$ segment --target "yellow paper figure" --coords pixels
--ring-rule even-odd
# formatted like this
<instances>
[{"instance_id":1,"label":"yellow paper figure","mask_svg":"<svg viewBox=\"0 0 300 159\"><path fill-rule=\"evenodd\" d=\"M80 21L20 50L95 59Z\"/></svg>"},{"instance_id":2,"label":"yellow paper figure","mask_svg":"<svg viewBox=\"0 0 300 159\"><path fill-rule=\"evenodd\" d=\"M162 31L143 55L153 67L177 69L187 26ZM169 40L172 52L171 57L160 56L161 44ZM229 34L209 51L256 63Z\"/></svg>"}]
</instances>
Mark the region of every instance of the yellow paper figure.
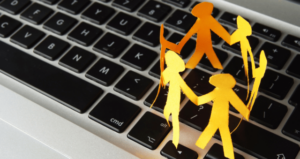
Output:
<instances>
[{"instance_id":1,"label":"yellow paper figure","mask_svg":"<svg viewBox=\"0 0 300 159\"><path fill-rule=\"evenodd\" d=\"M213 101L213 105L211 114L209 122L207 126L204 130L199 138L196 143L197 146L203 149L205 148L207 144L218 129L219 129L221 137L223 144L224 154L226 158L234 159L234 153L229 126L229 103L237 109L243 117L244 116L249 121L249 117L250 111L232 89L236 84L235 79L229 74L218 74L210 77L209 83L217 87L211 92L202 96L198 97L198 106L208 102Z\"/></svg>"},{"instance_id":2,"label":"yellow paper figure","mask_svg":"<svg viewBox=\"0 0 300 159\"><path fill-rule=\"evenodd\" d=\"M250 58L251 62L252 72L253 77L255 77L255 63L251 47L247 38L248 35L249 37L252 33L252 29L250 24L244 19L240 16L238 16L237 19L237 25L238 29L231 35L230 45L232 45L238 42L240 42L241 53L244 65L245 74L247 78L247 88L248 86L247 93L247 97L248 99L249 87L249 77L250 79L248 72L249 72L248 61L248 51L249 53Z\"/></svg>"},{"instance_id":3,"label":"yellow paper figure","mask_svg":"<svg viewBox=\"0 0 300 159\"><path fill-rule=\"evenodd\" d=\"M262 50L260 54L259 63L259 68L257 68L253 71L255 75L255 76L252 77L255 78L253 86L251 95L248 102L247 106L249 109L251 111L256 99L259 88L261 81L264 76L266 70L267 64L267 60L264 51Z\"/></svg>"},{"instance_id":4,"label":"yellow paper figure","mask_svg":"<svg viewBox=\"0 0 300 159\"><path fill-rule=\"evenodd\" d=\"M162 73L164 77L164 82L165 84L169 83L169 92L167 98L166 104L164 110L164 115L169 125L169 118L170 114L172 114L173 136L173 143L177 149L179 141L179 116L180 107L181 89L185 94L193 103L197 105L197 102L198 98L194 92L190 89L182 78L179 73L185 70L185 64L184 62L179 55L172 51L168 51L165 56L165 59L167 67Z\"/></svg>"}]
</instances>

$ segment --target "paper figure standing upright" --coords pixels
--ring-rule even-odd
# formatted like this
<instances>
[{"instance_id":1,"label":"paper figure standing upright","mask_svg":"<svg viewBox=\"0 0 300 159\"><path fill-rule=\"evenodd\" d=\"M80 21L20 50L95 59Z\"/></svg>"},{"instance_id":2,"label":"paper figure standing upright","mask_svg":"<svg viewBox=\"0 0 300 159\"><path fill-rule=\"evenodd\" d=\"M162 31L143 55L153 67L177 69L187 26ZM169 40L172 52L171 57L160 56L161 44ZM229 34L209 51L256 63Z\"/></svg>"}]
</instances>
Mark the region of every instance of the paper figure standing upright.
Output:
<instances>
[{"instance_id":1,"label":"paper figure standing upright","mask_svg":"<svg viewBox=\"0 0 300 159\"><path fill-rule=\"evenodd\" d=\"M252 29L250 24L245 19L240 16L238 16L237 19L237 28L238 28L231 36L230 45L232 45L238 42L240 42L241 53L244 65L245 74L247 78L248 94L249 92L249 77L250 79L248 72L249 74L248 59L248 52L250 57L252 70L252 76L255 77L255 63L251 47L247 38L248 35L249 37L252 33ZM248 95L247 96L248 98Z\"/></svg>"},{"instance_id":2,"label":"paper figure standing upright","mask_svg":"<svg viewBox=\"0 0 300 159\"><path fill-rule=\"evenodd\" d=\"M214 68L221 69L223 69L222 65L213 49L212 45L211 34L211 30L221 37L221 38L229 44L230 44L230 35L222 25L216 20L215 20L213 16L211 15L214 7L212 3L206 2L202 2L197 5L193 8L191 12L193 16L197 17L197 19L195 23L192 27L180 42L179 41L178 47L176 51L180 52L186 43L193 35L193 34L197 34L196 48L194 53L186 65L186 68L194 69L197 65L205 53Z\"/></svg>"},{"instance_id":3,"label":"paper figure standing upright","mask_svg":"<svg viewBox=\"0 0 300 159\"><path fill-rule=\"evenodd\" d=\"M161 49L161 59L164 59L166 49L169 49L179 54L184 46L191 37L195 34L197 34L197 40L195 52L188 62L187 61L186 67L191 69L195 68L205 53L206 53L207 57L210 61L213 67L219 69L223 69L222 65L213 49L212 45L211 34L211 30L218 35L230 45L230 35L222 25L217 22L211 14L213 10L213 4L208 2L203 2L198 4L193 8L191 12L193 16L197 17L197 20L188 32L179 43L178 45L168 41L164 37L164 27L165 26L161 25L160 35ZM164 69L164 60L161 60L160 66L161 68L161 73Z\"/></svg>"},{"instance_id":4,"label":"paper figure standing upright","mask_svg":"<svg viewBox=\"0 0 300 159\"><path fill-rule=\"evenodd\" d=\"M166 119L169 125L169 121L168 121L170 114L172 114L173 134L173 143L177 148L179 141L179 116L180 107L181 89L185 94L193 103L197 105L198 96L190 89L182 78L179 73L185 70L185 64L184 62L178 54L172 51L168 51L165 56L165 59L167 67L162 73L164 77L164 82L165 84L169 83L169 92L167 98L166 104L163 112Z\"/></svg>"},{"instance_id":5,"label":"paper figure standing upright","mask_svg":"<svg viewBox=\"0 0 300 159\"><path fill-rule=\"evenodd\" d=\"M250 24L244 19L240 16L238 16L237 19L237 25L238 29L231 35L231 45L235 43L240 42L241 52L243 60L244 66L245 74L247 78L248 93L247 94L249 93L249 77L250 79L248 72L249 72L248 61L248 54L249 54L251 62L252 71L252 75L255 80L253 86L252 91L248 105L249 109L251 110L255 101L259 87L260 84L263 77L265 73L267 64L267 60L264 51L262 51L260 55L259 68L256 68L251 47L247 38L248 35L249 37L252 33L252 29Z\"/></svg>"},{"instance_id":6,"label":"paper figure standing upright","mask_svg":"<svg viewBox=\"0 0 300 159\"><path fill-rule=\"evenodd\" d=\"M198 106L208 102L213 101L213 105L210 119L208 124L195 144L200 148L204 149L217 130L219 129L221 137L223 144L224 153L226 158L234 159L234 153L229 126L229 103L235 107L237 111L249 121L249 117L250 111L242 101L236 94L232 89L236 83L235 79L229 74L218 74L210 77L209 83L217 87L211 92L202 96L198 97Z\"/></svg>"}]
</instances>

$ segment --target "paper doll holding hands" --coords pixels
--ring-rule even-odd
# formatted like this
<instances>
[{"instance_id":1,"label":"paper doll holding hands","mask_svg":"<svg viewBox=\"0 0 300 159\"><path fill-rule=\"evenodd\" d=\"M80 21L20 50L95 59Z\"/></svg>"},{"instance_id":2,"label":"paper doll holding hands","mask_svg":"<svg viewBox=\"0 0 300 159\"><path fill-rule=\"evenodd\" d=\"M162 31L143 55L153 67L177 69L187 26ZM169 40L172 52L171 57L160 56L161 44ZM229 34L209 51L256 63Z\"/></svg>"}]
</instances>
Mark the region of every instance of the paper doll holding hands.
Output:
<instances>
[{"instance_id":1,"label":"paper doll holding hands","mask_svg":"<svg viewBox=\"0 0 300 159\"><path fill-rule=\"evenodd\" d=\"M163 112L166 119L168 123L169 124L168 120L170 115L172 114L173 134L173 143L177 148L179 141L179 116L180 107L181 89L185 94L193 103L197 105L197 100L198 98L196 94L190 89L182 78L179 73L185 70L185 64L184 62L178 54L172 51L168 51L165 56L165 59L167 67L162 73L164 82L165 84L169 83L169 92L167 97L167 101Z\"/></svg>"},{"instance_id":2,"label":"paper doll holding hands","mask_svg":"<svg viewBox=\"0 0 300 159\"><path fill-rule=\"evenodd\" d=\"M235 107L237 111L248 120L249 120L250 111L247 107L232 89L236 83L235 79L229 74L218 74L210 77L209 83L217 87L213 91L198 98L198 105L200 105L213 101L213 104L210 119L208 124L195 144L200 148L204 149L215 133L219 129L221 137L223 144L224 154L226 158L234 159L234 153L230 130L229 129L229 103Z\"/></svg>"}]
</instances>

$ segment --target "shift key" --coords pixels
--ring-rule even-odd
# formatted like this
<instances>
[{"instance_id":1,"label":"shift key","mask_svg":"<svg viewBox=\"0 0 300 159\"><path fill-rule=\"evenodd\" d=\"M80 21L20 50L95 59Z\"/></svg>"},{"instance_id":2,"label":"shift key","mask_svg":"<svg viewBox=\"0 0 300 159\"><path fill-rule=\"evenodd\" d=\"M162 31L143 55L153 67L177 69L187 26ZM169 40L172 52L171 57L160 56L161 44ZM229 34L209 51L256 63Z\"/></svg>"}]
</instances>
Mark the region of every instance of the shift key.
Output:
<instances>
[{"instance_id":1,"label":"shift key","mask_svg":"<svg viewBox=\"0 0 300 159\"><path fill-rule=\"evenodd\" d=\"M290 137L299 141L300 141L300 127L299 123L300 119L300 108L298 105L294 110L292 114L285 125L282 131L283 133L284 134Z\"/></svg>"}]
</instances>

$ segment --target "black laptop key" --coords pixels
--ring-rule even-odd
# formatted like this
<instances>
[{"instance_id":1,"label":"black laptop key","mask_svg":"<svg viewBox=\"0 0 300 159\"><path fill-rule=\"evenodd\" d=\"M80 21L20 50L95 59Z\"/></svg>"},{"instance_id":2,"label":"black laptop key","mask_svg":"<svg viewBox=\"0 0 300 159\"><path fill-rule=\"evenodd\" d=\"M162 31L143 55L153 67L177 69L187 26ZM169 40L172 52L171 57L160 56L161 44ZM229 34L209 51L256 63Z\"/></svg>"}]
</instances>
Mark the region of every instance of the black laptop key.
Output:
<instances>
[{"instance_id":1,"label":"black laptop key","mask_svg":"<svg viewBox=\"0 0 300 159\"><path fill-rule=\"evenodd\" d=\"M50 60L54 60L65 52L70 46L70 44L62 40L50 35L37 46L34 50L34 52Z\"/></svg>"},{"instance_id":2,"label":"black laptop key","mask_svg":"<svg viewBox=\"0 0 300 159\"><path fill-rule=\"evenodd\" d=\"M231 135L233 144L235 148L239 149L257 158L261 159L265 159L276 158L280 155L284 155L286 159L295 159L300 149L298 144L292 142L274 134L269 131L265 130L244 120L241 123L237 130ZM194 103L189 102L190 107L185 106L180 113L180 121L198 130L203 131L206 127L209 121L210 116L211 112L211 106L205 104L203 110L200 106L198 107L193 104ZM230 114L229 117L229 126L231 132L240 122L240 118ZM182 117L186 113L190 113L186 115L185 119L189 119L193 117L194 121L192 122L183 122ZM220 140L220 136L218 130L214 137ZM296 117L300 117L298 113ZM200 112L196 109L201 109ZM299 119L295 120L299 122Z\"/></svg>"},{"instance_id":3,"label":"black laptop key","mask_svg":"<svg viewBox=\"0 0 300 159\"><path fill-rule=\"evenodd\" d=\"M165 26L169 27L181 32L186 33L189 31L189 30L193 25L196 21L197 18L192 15L191 14L180 10L176 10L171 16L172 17L169 17L165 23Z\"/></svg>"},{"instance_id":4,"label":"black laptop key","mask_svg":"<svg viewBox=\"0 0 300 159\"><path fill-rule=\"evenodd\" d=\"M211 75L198 69L193 69L188 75L185 79L186 82L189 87L198 95L202 95L206 94L210 92L214 89L214 85L213 87L209 82L209 77L210 79Z\"/></svg>"},{"instance_id":5,"label":"black laptop key","mask_svg":"<svg viewBox=\"0 0 300 159\"><path fill-rule=\"evenodd\" d=\"M60 35L62 35L64 34L72 28L77 22L78 21L74 19L61 13L57 13L46 22L43 27L48 30Z\"/></svg>"},{"instance_id":6,"label":"black laptop key","mask_svg":"<svg viewBox=\"0 0 300 159\"><path fill-rule=\"evenodd\" d=\"M105 86L108 86L112 84L121 74L124 70L125 69L121 66L107 60L103 58L102 58L87 72L86 77L91 79Z\"/></svg>"},{"instance_id":7,"label":"black laptop key","mask_svg":"<svg viewBox=\"0 0 300 159\"><path fill-rule=\"evenodd\" d=\"M300 95L300 87L298 84L298 86L289 100L289 103L294 106L299 106L300 102L300 97L299 99Z\"/></svg>"},{"instance_id":8,"label":"black laptop key","mask_svg":"<svg viewBox=\"0 0 300 159\"><path fill-rule=\"evenodd\" d=\"M72 14L77 14L85 8L90 2L89 0L63 0L58 4L58 8L63 10Z\"/></svg>"},{"instance_id":9,"label":"black laptop key","mask_svg":"<svg viewBox=\"0 0 300 159\"><path fill-rule=\"evenodd\" d=\"M87 10L83 12L81 16L82 18L97 24L102 24L106 22L115 12L115 10L111 8L104 5L97 3L95 3L91 5Z\"/></svg>"},{"instance_id":10,"label":"black laptop key","mask_svg":"<svg viewBox=\"0 0 300 159\"><path fill-rule=\"evenodd\" d=\"M97 57L93 54L87 51L75 46L70 50L68 52L59 62L59 64L69 69L78 73L79 73L86 69L96 58Z\"/></svg>"},{"instance_id":11,"label":"black laptop key","mask_svg":"<svg viewBox=\"0 0 300 159\"><path fill-rule=\"evenodd\" d=\"M110 93L109 93L101 100L91 112L88 117L105 126L119 133L122 133L135 118L139 113L141 110L141 108L117 96Z\"/></svg>"},{"instance_id":12,"label":"black laptop key","mask_svg":"<svg viewBox=\"0 0 300 159\"><path fill-rule=\"evenodd\" d=\"M112 4L114 6L130 12L132 12L136 10L145 0L114 0Z\"/></svg>"},{"instance_id":13,"label":"black laptop key","mask_svg":"<svg viewBox=\"0 0 300 159\"><path fill-rule=\"evenodd\" d=\"M247 89L245 89L237 85L235 85L233 89L233 90L237 95L245 104L248 103L249 99L248 97L247 99ZM239 113L229 102L229 110L235 113L239 114ZM249 96L251 93L251 91L249 91Z\"/></svg>"},{"instance_id":14,"label":"black laptop key","mask_svg":"<svg viewBox=\"0 0 300 159\"><path fill-rule=\"evenodd\" d=\"M190 101L188 101L182 109L181 109L179 117L180 122L181 122L192 127L197 130L202 131L204 130L207 125L208 124L212 107L213 106L206 104L197 106L193 103ZM199 122L199 121L202 121L200 125ZM205 123L207 124L202 124Z\"/></svg>"},{"instance_id":15,"label":"black laptop key","mask_svg":"<svg viewBox=\"0 0 300 159\"><path fill-rule=\"evenodd\" d=\"M115 85L114 90L126 96L135 100L137 100L141 99L148 90L153 84L154 82L151 80L143 76L132 71L130 71Z\"/></svg>"},{"instance_id":16,"label":"black laptop key","mask_svg":"<svg viewBox=\"0 0 300 159\"><path fill-rule=\"evenodd\" d=\"M156 45L160 44L159 35L160 37L160 26L155 25L148 22L147 22L133 35L133 39L141 42L153 47L158 46ZM164 29L164 36L167 36L168 34L168 30Z\"/></svg>"},{"instance_id":17,"label":"black laptop key","mask_svg":"<svg viewBox=\"0 0 300 159\"><path fill-rule=\"evenodd\" d=\"M281 34L281 32L280 31L270 27L257 23L255 23L252 28L252 30L253 34L254 34L261 37L274 42L278 40L280 38Z\"/></svg>"},{"instance_id":18,"label":"black laptop key","mask_svg":"<svg viewBox=\"0 0 300 159\"><path fill-rule=\"evenodd\" d=\"M120 61L130 66L139 70L145 70L154 60L158 55L157 53L153 51L139 45L135 44L136 45L133 45L121 59Z\"/></svg>"},{"instance_id":19,"label":"black laptop key","mask_svg":"<svg viewBox=\"0 0 300 159\"><path fill-rule=\"evenodd\" d=\"M228 73L232 75L236 80L238 82L242 84L247 85L247 78L245 74L244 64L242 59L238 57L233 57L229 63L225 68L223 71L224 73ZM249 84L251 83L253 79L252 76L252 69L251 64L252 63L248 62L248 70Z\"/></svg>"},{"instance_id":20,"label":"black laptop key","mask_svg":"<svg viewBox=\"0 0 300 159\"><path fill-rule=\"evenodd\" d=\"M187 6L190 2L190 0L162 0L164 1L171 4L176 6L179 7L183 8Z\"/></svg>"},{"instance_id":21,"label":"black laptop key","mask_svg":"<svg viewBox=\"0 0 300 159\"><path fill-rule=\"evenodd\" d=\"M298 78L300 78L300 68L299 70L300 66L300 55L296 55L296 56L291 63L286 72L289 74Z\"/></svg>"},{"instance_id":22,"label":"black laptop key","mask_svg":"<svg viewBox=\"0 0 300 159\"><path fill-rule=\"evenodd\" d=\"M284 99L284 98L287 94L291 88L294 82L292 78L286 76L273 71L267 69L263 79L262 79L260 87L260 91L273 97L279 99Z\"/></svg>"},{"instance_id":23,"label":"black laptop key","mask_svg":"<svg viewBox=\"0 0 300 159\"><path fill-rule=\"evenodd\" d=\"M29 5L32 2L29 0L6 0L2 2L1 1L0 8L1 9L11 14L17 14L22 11L25 7Z\"/></svg>"},{"instance_id":24,"label":"black laptop key","mask_svg":"<svg viewBox=\"0 0 300 159\"><path fill-rule=\"evenodd\" d=\"M251 119L263 125L272 129L276 129L282 120L285 115L287 111L287 107L279 103L267 98L263 96L259 96L256 100L250 115L250 119Z\"/></svg>"},{"instance_id":25,"label":"black laptop key","mask_svg":"<svg viewBox=\"0 0 300 159\"><path fill-rule=\"evenodd\" d=\"M21 18L34 24L40 24L53 13L53 10L50 9L44 6L37 3L35 3L32 5L21 14Z\"/></svg>"},{"instance_id":26,"label":"black laptop key","mask_svg":"<svg viewBox=\"0 0 300 159\"><path fill-rule=\"evenodd\" d=\"M171 9L172 10L170 6L164 4L156 1L148 1L137 13L138 15L153 21L156 22L160 22L166 15L170 13Z\"/></svg>"},{"instance_id":27,"label":"black laptop key","mask_svg":"<svg viewBox=\"0 0 300 159\"><path fill-rule=\"evenodd\" d=\"M298 37L293 36L291 35L287 35L283 41L282 40L282 45L287 47L290 48L294 49L300 52L300 38Z\"/></svg>"},{"instance_id":28,"label":"black laptop key","mask_svg":"<svg viewBox=\"0 0 300 159\"><path fill-rule=\"evenodd\" d=\"M109 57L114 58L120 55L121 52L125 50L128 46L130 44L128 40L121 38L120 37L110 33L107 33L94 45L93 50L94 50L103 54Z\"/></svg>"},{"instance_id":29,"label":"black laptop key","mask_svg":"<svg viewBox=\"0 0 300 159\"><path fill-rule=\"evenodd\" d=\"M220 145L215 143L209 150L205 156L204 159L226 159L228 158L224 156L224 154L223 147ZM235 159L244 159L244 157L243 156L239 154L234 152Z\"/></svg>"},{"instance_id":30,"label":"black laptop key","mask_svg":"<svg viewBox=\"0 0 300 159\"><path fill-rule=\"evenodd\" d=\"M227 12L225 12L219 19L220 22L234 27L237 28L237 15ZM246 20L249 22L249 21L247 18Z\"/></svg>"},{"instance_id":31,"label":"black laptop key","mask_svg":"<svg viewBox=\"0 0 300 159\"><path fill-rule=\"evenodd\" d=\"M166 104L166 102L168 94L169 87L167 85L164 89L164 87L161 87L159 94L154 104L153 105L152 109L154 109L162 113ZM158 85L146 99L144 102L145 105L149 107L151 106L154 101L155 97L156 98L158 91ZM185 96L182 92L181 95L180 102L182 102L184 100Z\"/></svg>"},{"instance_id":32,"label":"black laptop key","mask_svg":"<svg viewBox=\"0 0 300 159\"><path fill-rule=\"evenodd\" d=\"M5 38L9 36L15 31L22 25L22 23L5 15L4 15L0 17L0 37Z\"/></svg>"},{"instance_id":33,"label":"black laptop key","mask_svg":"<svg viewBox=\"0 0 300 159\"><path fill-rule=\"evenodd\" d=\"M39 0L41 1L47 4L48 4L52 5L57 3L59 1L57 0Z\"/></svg>"},{"instance_id":34,"label":"black laptop key","mask_svg":"<svg viewBox=\"0 0 300 159\"><path fill-rule=\"evenodd\" d=\"M45 36L45 33L42 32L30 26L26 25L24 27L19 30L11 37L11 41L16 44L27 49L29 49L34 45L42 38Z\"/></svg>"},{"instance_id":35,"label":"black laptop key","mask_svg":"<svg viewBox=\"0 0 300 159\"><path fill-rule=\"evenodd\" d=\"M282 68L289 58L291 54L291 51L273 44L267 42L263 44L263 45L256 54L255 57L257 59L259 59L260 54L263 49L264 51L268 61L268 66L269 66L273 68L278 69L278 70Z\"/></svg>"},{"instance_id":36,"label":"black laptop key","mask_svg":"<svg viewBox=\"0 0 300 159\"><path fill-rule=\"evenodd\" d=\"M296 107L295 107L291 115L285 125L282 131L282 133L296 140L300 141L300 128L299 124L300 118L300 107L298 106Z\"/></svg>"},{"instance_id":37,"label":"black laptop key","mask_svg":"<svg viewBox=\"0 0 300 159\"><path fill-rule=\"evenodd\" d=\"M241 49L240 44L239 42L234 44L235 45L229 45L228 43L224 42L225 43L221 46L225 49L233 52L237 54L241 55ZM252 50L256 50L254 49L258 46L259 42L259 39L252 36L249 36L247 37L248 39Z\"/></svg>"},{"instance_id":38,"label":"black laptop key","mask_svg":"<svg viewBox=\"0 0 300 159\"><path fill-rule=\"evenodd\" d=\"M219 69L214 68L211 63L208 59L206 55L204 55L200 61L200 63L198 65L210 71L215 72ZM213 48L217 56L221 63L222 65L225 62L228 56L229 55L225 52L221 50L214 48Z\"/></svg>"},{"instance_id":39,"label":"black laptop key","mask_svg":"<svg viewBox=\"0 0 300 159\"><path fill-rule=\"evenodd\" d=\"M198 158L198 154L194 151L180 144L179 143L177 149L172 142L173 141L169 141L163 148L160 153L161 153L161 155L169 159L196 159Z\"/></svg>"},{"instance_id":40,"label":"black laptop key","mask_svg":"<svg viewBox=\"0 0 300 159\"><path fill-rule=\"evenodd\" d=\"M102 30L98 28L83 22L77 26L68 36L67 38L70 40L74 41L82 45L87 46L91 45L103 32Z\"/></svg>"},{"instance_id":41,"label":"black laptop key","mask_svg":"<svg viewBox=\"0 0 300 159\"><path fill-rule=\"evenodd\" d=\"M192 39L189 39L182 49L179 55L184 59L186 59L194 50L196 46L196 41ZM168 41L172 42L173 43L178 44L181 40L183 37L183 36L177 33L173 33L168 39Z\"/></svg>"},{"instance_id":42,"label":"black laptop key","mask_svg":"<svg viewBox=\"0 0 300 159\"><path fill-rule=\"evenodd\" d=\"M169 127L165 119L153 114L149 112L146 112L143 116L131 130L128 134L127 137L132 140L152 150L156 149L158 146L166 136L168 134L172 127ZM172 124L170 121L170 125Z\"/></svg>"},{"instance_id":43,"label":"black laptop key","mask_svg":"<svg viewBox=\"0 0 300 159\"><path fill-rule=\"evenodd\" d=\"M142 21L136 18L121 12L120 12L108 23L106 27L109 29L124 35L129 35L141 22Z\"/></svg>"},{"instance_id":44,"label":"black laptop key","mask_svg":"<svg viewBox=\"0 0 300 159\"><path fill-rule=\"evenodd\" d=\"M101 89L85 81L62 70L56 67L49 64L11 46L0 41L0 47L2 51L0 53L0 72L1 72L18 81L49 97L70 108L80 113L85 112L99 97L103 92Z\"/></svg>"},{"instance_id":45,"label":"black laptop key","mask_svg":"<svg viewBox=\"0 0 300 159\"><path fill-rule=\"evenodd\" d=\"M220 10L214 7L214 8L211 15L214 17L215 17L219 14ZM200 3L201 2L194 2L194 3L189 10L191 11L196 5Z\"/></svg>"},{"instance_id":46,"label":"black laptop key","mask_svg":"<svg viewBox=\"0 0 300 159\"><path fill-rule=\"evenodd\" d=\"M99 0L103 2L108 2L112 0Z\"/></svg>"}]
</instances>

